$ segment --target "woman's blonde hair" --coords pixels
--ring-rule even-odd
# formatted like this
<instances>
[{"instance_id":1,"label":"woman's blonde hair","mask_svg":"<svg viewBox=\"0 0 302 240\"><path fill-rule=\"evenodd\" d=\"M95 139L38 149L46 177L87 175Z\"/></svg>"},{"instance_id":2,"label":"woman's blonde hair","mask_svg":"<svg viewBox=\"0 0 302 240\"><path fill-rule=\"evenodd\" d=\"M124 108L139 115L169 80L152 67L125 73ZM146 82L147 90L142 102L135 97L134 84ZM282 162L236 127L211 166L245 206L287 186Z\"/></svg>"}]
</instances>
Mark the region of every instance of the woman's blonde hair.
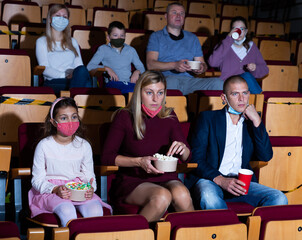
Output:
<instances>
[{"instance_id":1,"label":"woman's blonde hair","mask_svg":"<svg viewBox=\"0 0 302 240\"><path fill-rule=\"evenodd\" d=\"M63 4L55 4L53 5L52 5L48 12L46 23L46 31L47 47L48 51L53 51L53 48L56 43L52 35L52 28L51 24L52 16L60 10L63 9L67 10L68 18L70 17L70 13L67 7ZM76 56L78 56L78 54L76 50L72 44L71 33L71 29L69 23L68 25L62 33L63 33L63 38L61 42L61 46L63 50L68 49L72 51L75 55Z\"/></svg>"},{"instance_id":2,"label":"woman's blonde hair","mask_svg":"<svg viewBox=\"0 0 302 240\"><path fill-rule=\"evenodd\" d=\"M140 77L136 83L132 97L125 109L132 113L133 119L133 127L137 137L140 141L144 138L145 130L145 125L144 118L147 115L141 110L142 99L141 94L142 96L142 89L147 86L151 84L155 84L161 82L164 86L164 98L162 102L162 110L156 115L160 118L172 117L171 113L174 109L165 106L166 95L167 89L167 85L166 80L162 73L157 71L145 71Z\"/></svg>"}]
</instances>

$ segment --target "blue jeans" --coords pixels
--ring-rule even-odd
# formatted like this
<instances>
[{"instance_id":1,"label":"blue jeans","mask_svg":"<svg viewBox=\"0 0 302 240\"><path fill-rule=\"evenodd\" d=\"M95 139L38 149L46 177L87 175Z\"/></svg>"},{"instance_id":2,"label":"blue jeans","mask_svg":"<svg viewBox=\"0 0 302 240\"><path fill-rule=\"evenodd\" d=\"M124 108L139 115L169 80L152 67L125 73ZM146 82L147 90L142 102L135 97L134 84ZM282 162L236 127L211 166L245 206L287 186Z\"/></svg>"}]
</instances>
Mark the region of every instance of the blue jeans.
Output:
<instances>
[{"instance_id":1,"label":"blue jeans","mask_svg":"<svg viewBox=\"0 0 302 240\"><path fill-rule=\"evenodd\" d=\"M70 88L77 87L92 87L92 80L89 73L87 69L84 65L81 65L74 69L72 78L71 79L63 78L49 80L45 80L44 82L44 86L49 86L53 88L55 92L56 95L59 95L61 90L69 90Z\"/></svg>"},{"instance_id":2,"label":"blue jeans","mask_svg":"<svg viewBox=\"0 0 302 240\"><path fill-rule=\"evenodd\" d=\"M168 75L170 76L166 76L167 85L167 89L176 89L180 90L183 94L183 95L187 95L197 90L221 90L223 89L223 85L224 81L219 78L196 78L188 76L186 76L180 75L182 76L174 75Z\"/></svg>"},{"instance_id":3,"label":"blue jeans","mask_svg":"<svg viewBox=\"0 0 302 240\"><path fill-rule=\"evenodd\" d=\"M128 82L114 81L108 81L108 83L106 83L105 87L108 88L116 88L120 90L122 94L129 93L127 92L132 92L134 91L135 83Z\"/></svg>"},{"instance_id":4,"label":"blue jeans","mask_svg":"<svg viewBox=\"0 0 302 240\"><path fill-rule=\"evenodd\" d=\"M289 203L285 195L280 191L260 184L255 182L251 182L250 185L249 190L247 195L235 196L225 191L212 181L205 179L200 179L193 188L193 198L196 203L200 205L201 209L227 209L227 205L226 202L244 202L249 204L255 207L260 206L285 205Z\"/></svg>"}]
</instances>

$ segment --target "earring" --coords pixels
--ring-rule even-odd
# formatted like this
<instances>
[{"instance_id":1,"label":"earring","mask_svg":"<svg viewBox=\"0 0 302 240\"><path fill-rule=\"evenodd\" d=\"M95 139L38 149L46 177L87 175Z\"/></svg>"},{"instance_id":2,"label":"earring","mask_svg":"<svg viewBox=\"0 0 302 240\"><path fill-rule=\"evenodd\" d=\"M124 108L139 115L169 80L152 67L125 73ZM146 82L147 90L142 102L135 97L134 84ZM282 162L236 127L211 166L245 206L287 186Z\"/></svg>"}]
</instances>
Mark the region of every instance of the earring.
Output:
<instances>
[{"instance_id":1,"label":"earring","mask_svg":"<svg viewBox=\"0 0 302 240\"><path fill-rule=\"evenodd\" d=\"M222 101L222 104L225 105L225 103L226 102Z\"/></svg>"}]
</instances>

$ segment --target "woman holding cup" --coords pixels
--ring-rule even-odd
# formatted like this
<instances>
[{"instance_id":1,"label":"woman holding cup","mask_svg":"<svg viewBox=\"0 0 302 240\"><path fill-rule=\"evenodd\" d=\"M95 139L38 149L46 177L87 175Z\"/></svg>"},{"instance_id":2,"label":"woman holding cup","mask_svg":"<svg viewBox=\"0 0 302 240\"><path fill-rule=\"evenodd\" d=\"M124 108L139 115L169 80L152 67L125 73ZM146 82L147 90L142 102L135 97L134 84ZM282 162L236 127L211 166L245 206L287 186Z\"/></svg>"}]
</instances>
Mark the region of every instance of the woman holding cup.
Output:
<instances>
[{"instance_id":1,"label":"woman holding cup","mask_svg":"<svg viewBox=\"0 0 302 240\"><path fill-rule=\"evenodd\" d=\"M230 26L231 30L224 40L223 40L215 47L213 52L208 61L210 66L220 68L221 74L220 78L224 81L229 77L235 75L240 75L248 82L249 89L252 94L262 93L262 90L257 81L256 78L261 78L268 74L269 70L258 48L255 43L253 43L247 34L248 33L247 22L245 18L239 16L232 18Z\"/></svg>"},{"instance_id":2,"label":"woman holding cup","mask_svg":"<svg viewBox=\"0 0 302 240\"><path fill-rule=\"evenodd\" d=\"M133 95L127 107L119 111L115 115L108 134L101 159L102 165L116 165L120 167L115 180L112 184L110 195L113 205L118 206L123 203L140 206L139 214L143 215L149 222L154 222L160 219L171 203L176 211L189 211L194 210L189 191L179 180L176 172L164 172L156 169L152 163L158 159L152 156L157 153L178 157L182 161L188 160L190 153L187 142L181 130L180 125L176 116L172 109L165 106L166 89L167 87L165 78L160 72L154 71L147 71L140 76L136 83Z\"/></svg>"}]
</instances>

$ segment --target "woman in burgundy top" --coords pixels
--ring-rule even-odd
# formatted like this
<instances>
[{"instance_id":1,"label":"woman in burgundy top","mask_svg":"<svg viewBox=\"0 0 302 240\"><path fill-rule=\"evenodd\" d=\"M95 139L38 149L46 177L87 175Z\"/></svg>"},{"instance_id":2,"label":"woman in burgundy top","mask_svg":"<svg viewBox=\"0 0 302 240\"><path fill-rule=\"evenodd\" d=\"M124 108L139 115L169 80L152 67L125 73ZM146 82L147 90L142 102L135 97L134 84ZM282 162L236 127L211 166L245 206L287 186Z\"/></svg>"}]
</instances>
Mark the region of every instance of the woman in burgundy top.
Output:
<instances>
[{"instance_id":1,"label":"woman in burgundy top","mask_svg":"<svg viewBox=\"0 0 302 240\"><path fill-rule=\"evenodd\" d=\"M112 184L110 196L113 204L125 203L137 205L141 207L139 214L143 215L150 222L159 220L171 203L176 211L189 211L194 210L189 191L177 178L177 173L165 173L158 170L153 166L152 162L158 160L152 156L156 153L168 155L174 155L182 161L186 161L189 157L190 153L187 142L181 130L179 122L172 108L165 107L166 87L166 81L164 77L160 72L154 71L146 71L139 79L136 84L132 98L127 107L117 112L111 125L101 160L103 165L116 165L120 167L115 180Z\"/></svg>"}]
</instances>

